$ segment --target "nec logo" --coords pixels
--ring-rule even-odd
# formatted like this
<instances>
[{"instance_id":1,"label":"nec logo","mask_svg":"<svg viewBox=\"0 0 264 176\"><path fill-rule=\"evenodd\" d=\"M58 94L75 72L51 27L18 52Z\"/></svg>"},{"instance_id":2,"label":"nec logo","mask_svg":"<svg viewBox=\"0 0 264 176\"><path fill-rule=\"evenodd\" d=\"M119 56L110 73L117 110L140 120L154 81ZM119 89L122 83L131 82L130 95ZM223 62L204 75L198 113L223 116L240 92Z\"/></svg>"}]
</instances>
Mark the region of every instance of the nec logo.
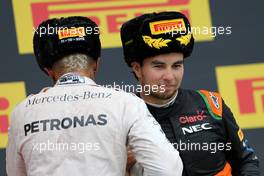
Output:
<instances>
[{"instance_id":1,"label":"nec logo","mask_svg":"<svg viewBox=\"0 0 264 176\"><path fill-rule=\"evenodd\" d=\"M241 114L257 113L256 106L256 99L260 97L262 110L264 113L264 93L259 92L264 90L264 79L263 77L261 78L256 78L246 79L236 80L236 87L238 96L239 108ZM258 92L262 93L261 94L257 94L257 96L253 96Z\"/></svg>"},{"instance_id":2,"label":"nec logo","mask_svg":"<svg viewBox=\"0 0 264 176\"><path fill-rule=\"evenodd\" d=\"M210 126L210 123L203 123L205 124L200 124L192 126L186 127L182 127L182 131L185 136L186 134L187 133L191 134L194 133L198 132L200 131L212 129L212 126Z\"/></svg>"},{"instance_id":3,"label":"nec logo","mask_svg":"<svg viewBox=\"0 0 264 176\"><path fill-rule=\"evenodd\" d=\"M8 116L5 111L9 108L10 103L9 103L8 99L4 98L5 97L0 97L0 134L7 133L8 129ZM3 110L4 112L2 115Z\"/></svg>"}]
</instances>

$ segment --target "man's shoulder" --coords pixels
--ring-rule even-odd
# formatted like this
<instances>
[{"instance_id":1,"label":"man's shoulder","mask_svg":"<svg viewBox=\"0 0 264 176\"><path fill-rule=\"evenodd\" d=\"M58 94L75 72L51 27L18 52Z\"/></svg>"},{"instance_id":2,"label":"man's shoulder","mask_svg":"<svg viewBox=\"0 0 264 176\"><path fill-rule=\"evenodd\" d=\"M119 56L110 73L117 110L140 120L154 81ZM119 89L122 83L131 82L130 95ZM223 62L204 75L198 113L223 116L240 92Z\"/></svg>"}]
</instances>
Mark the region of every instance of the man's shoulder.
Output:
<instances>
[{"instance_id":1,"label":"man's shoulder","mask_svg":"<svg viewBox=\"0 0 264 176\"><path fill-rule=\"evenodd\" d=\"M181 89L183 88L179 89L179 94L182 94L184 98L185 97L186 99L186 97L191 98L200 98L200 96L198 92L200 90L186 89Z\"/></svg>"},{"instance_id":2,"label":"man's shoulder","mask_svg":"<svg viewBox=\"0 0 264 176\"><path fill-rule=\"evenodd\" d=\"M221 94L217 91L210 90L206 89L196 89L198 90L190 89L179 89L180 93L182 93L182 94L196 97L200 97L202 95L206 95L204 96L211 95L217 95L221 96Z\"/></svg>"},{"instance_id":3,"label":"man's shoulder","mask_svg":"<svg viewBox=\"0 0 264 176\"><path fill-rule=\"evenodd\" d=\"M125 90L117 88L111 87L98 86L97 89L98 91L102 92L111 93L112 97L117 101L123 101L132 103L136 103L142 101L144 101L139 98L135 93L131 92L126 92Z\"/></svg>"},{"instance_id":4,"label":"man's shoulder","mask_svg":"<svg viewBox=\"0 0 264 176\"><path fill-rule=\"evenodd\" d=\"M182 98L185 102L190 102L190 101L196 104L204 103L209 106L209 105L213 105L217 107L222 106L223 99L222 98L221 94L215 91L207 90L204 89L200 90L181 89L180 89L179 91L179 95L180 93Z\"/></svg>"},{"instance_id":5,"label":"man's shoulder","mask_svg":"<svg viewBox=\"0 0 264 176\"><path fill-rule=\"evenodd\" d=\"M24 99L15 105L15 106L12 110L11 116L11 120L12 124L17 124L24 120L24 118L21 118L24 113L25 115L26 107L27 102L32 95L30 95Z\"/></svg>"},{"instance_id":6,"label":"man's shoulder","mask_svg":"<svg viewBox=\"0 0 264 176\"><path fill-rule=\"evenodd\" d=\"M47 90L51 88L52 87L46 87L44 88L40 90L42 91L40 91L35 94L31 94L29 95L17 104L15 106L13 110L13 112L21 112L26 106L27 108L27 104L30 100L31 99L35 97L37 97L41 95L41 94L46 92Z\"/></svg>"},{"instance_id":7,"label":"man's shoulder","mask_svg":"<svg viewBox=\"0 0 264 176\"><path fill-rule=\"evenodd\" d=\"M203 103L207 108L209 113L216 119L221 120L222 115L223 111L223 101L221 96L218 92L206 90L195 90L189 91L187 91L191 94L197 97L198 95L200 100L200 101L197 102L203 102ZM198 100L197 98L196 100Z\"/></svg>"},{"instance_id":8,"label":"man's shoulder","mask_svg":"<svg viewBox=\"0 0 264 176\"><path fill-rule=\"evenodd\" d=\"M137 97L134 93L130 92L126 92L125 90L119 88L111 87L107 87L99 85L97 85L97 88L102 90L103 91L110 92L117 95L122 96L133 97Z\"/></svg>"}]
</instances>

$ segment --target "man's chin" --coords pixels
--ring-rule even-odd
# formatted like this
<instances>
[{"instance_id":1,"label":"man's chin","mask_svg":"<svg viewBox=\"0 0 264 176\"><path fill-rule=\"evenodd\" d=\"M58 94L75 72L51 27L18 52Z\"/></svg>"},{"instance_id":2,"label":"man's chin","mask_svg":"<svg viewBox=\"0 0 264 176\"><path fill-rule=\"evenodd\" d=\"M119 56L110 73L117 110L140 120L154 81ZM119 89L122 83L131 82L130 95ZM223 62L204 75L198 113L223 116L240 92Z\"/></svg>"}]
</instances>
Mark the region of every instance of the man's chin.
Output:
<instances>
[{"instance_id":1,"label":"man's chin","mask_svg":"<svg viewBox=\"0 0 264 176\"><path fill-rule=\"evenodd\" d=\"M160 93L156 92L154 93L153 91L151 94L152 96L159 99L163 100L167 100L170 99L175 95L176 91L176 90L172 92L171 91L169 92L161 92L163 93L159 92Z\"/></svg>"}]
</instances>

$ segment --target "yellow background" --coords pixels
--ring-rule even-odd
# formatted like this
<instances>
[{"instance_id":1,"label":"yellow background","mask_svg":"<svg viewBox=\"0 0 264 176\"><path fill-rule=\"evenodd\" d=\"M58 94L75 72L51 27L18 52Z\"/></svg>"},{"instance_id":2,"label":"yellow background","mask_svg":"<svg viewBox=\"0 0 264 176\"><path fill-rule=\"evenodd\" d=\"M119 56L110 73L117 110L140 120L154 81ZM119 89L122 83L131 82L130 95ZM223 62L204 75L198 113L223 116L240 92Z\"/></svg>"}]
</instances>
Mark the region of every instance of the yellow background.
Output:
<instances>
[{"instance_id":1,"label":"yellow background","mask_svg":"<svg viewBox=\"0 0 264 176\"><path fill-rule=\"evenodd\" d=\"M100 21L100 25L102 44L102 48L121 47L120 34L118 33L109 33L108 31L106 15L125 14L127 17L119 18L120 22L124 22L134 17L135 17L135 13L144 13L158 11L164 11L175 10L179 11L184 10L189 10L190 19L193 27L197 27L204 28L202 27L212 28L211 17L209 4L209 0L190 0L190 3L187 5L182 5L168 6L145 8L147 7L126 9L124 11L122 8L118 10L107 10L95 12L84 12L74 13L58 14L51 16L50 14L49 18L55 17L76 15L87 16L95 16L99 17ZM62 0L20 0L12 0L13 4L13 9L15 17L15 22L17 38L18 46L20 54L32 53L33 51L32 47L33 25L33 20L31 10L31 4L38 2L53 2L64 1ZM136 0L132 1L122 0L109 0L109 2L105 1L101 2L87 2L86 4L64 5L57 5L49 6L48 9L51 10L76 9L89 8L94 7L107 7L127 5L131 5L163 3L167 2L167 0ZM213 37L209 34L200 34L194 36L197 41L208 41L213 40Z\"/></svg>"},{"instance_id":2,"label":"yellow background","mask_svg":"<svg viewBox=\"0 0 264 176\"><path fill-rule=\"evenodd\" d=\"M7 114L9 119L9 125L10 123L10 116L12 111L16 105L26 97L26 93L25 86L24 82L14 82L10 83L0 83L0 97L3 97L9 100L9 106L7 110L0 111L0 115L2 115ZM0 132L0 148L5 148L7 144L8 139L8 135L6 134L1 134Z\"/></svg>"},{"instance_id":3,"label":"yellow background","mask_svg":"<svg viewBox=\"0 0 264 176\"><path fill-rule=\"evenodd\" d=\"M231 109L240 127L245 128L257 128L264 127L264 111L262 105L261 95L264 95L264 90L257 90L253 93L256 109L256 113L252 114L240 114L237 93L236 88L235 81L241 79L264 78L264 63L257 64L249 64L230 66L220 66L216 67L216 72L218 85L218 89L223 97L226 103ZM263 86L264 82L261 82Z\"/></svg>"}]
</instances>

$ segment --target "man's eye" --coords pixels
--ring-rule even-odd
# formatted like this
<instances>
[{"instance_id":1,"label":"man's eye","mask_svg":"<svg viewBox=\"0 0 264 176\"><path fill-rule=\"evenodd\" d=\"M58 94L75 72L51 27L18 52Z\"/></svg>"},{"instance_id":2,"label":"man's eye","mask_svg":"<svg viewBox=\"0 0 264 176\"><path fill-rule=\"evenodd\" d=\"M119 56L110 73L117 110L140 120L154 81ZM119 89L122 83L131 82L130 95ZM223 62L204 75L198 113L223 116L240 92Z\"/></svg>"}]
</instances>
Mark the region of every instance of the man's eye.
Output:
<instances>
[{"instance_id":1,"label":"man's eye","mask_svg":"<svg viewBox=\"0 0 264 176\"><path fill-rule=\"evenodd\" d=\"M183 66L180 64L176 64L178 65L173 65L173 68L179 68Z\"/></svg>"},{"instance_id":2,"label":"man's eye","mask_svg":"<svg viewBox=\"0 0 264 176\"><path fill-rule=\"evenodd\" d=\"M162 68L164 66L160 65L154 65L155 68Z\"/></svg>"}]
</instances>

